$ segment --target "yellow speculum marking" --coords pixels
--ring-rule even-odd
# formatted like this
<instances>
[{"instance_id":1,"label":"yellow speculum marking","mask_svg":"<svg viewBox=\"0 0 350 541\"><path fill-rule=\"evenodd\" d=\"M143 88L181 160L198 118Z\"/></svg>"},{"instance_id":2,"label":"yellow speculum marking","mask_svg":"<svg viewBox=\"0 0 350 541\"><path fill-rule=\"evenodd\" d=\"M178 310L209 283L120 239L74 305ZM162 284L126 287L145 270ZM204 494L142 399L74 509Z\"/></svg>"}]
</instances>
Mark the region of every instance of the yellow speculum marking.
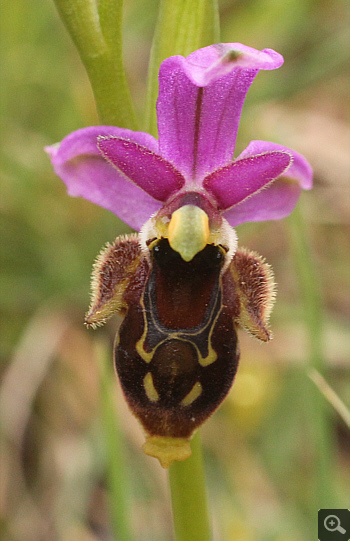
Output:
<instances>
[{"instance_id":1,"label":"yellow speculum marking","mask_svg":"<svg viewBox=\"0 0 350 541\"><path fill-rule=\"evenodd\" d=\"M205 367L211 364L217 360L217 354L211 346L210 341L208 350L209 348L208 354L206 357L202 357L199 352L197 347L195 346L198 352L198 360L199 364L203 367Z\"/></svg>"},{"instance_id":2,"label":"yellow speculum marking","mask_svg":"<svg viewBox=\"0 0 350 541\"><path fill-rule=\"evenodd\" d=\"M210 332L208 338L208 355L205 357L202 356L196 344L189 339L185 339L181 336L181 332L171 332L153 348L150 352L145 352L144 345L148 332L148 324L145 307L143 299L141 299L140 302L143 309L144 329L142 336L137 342L135 346L136 351L145 362L148 363L152 361L155 350L166 340L174 339L189 342L195 347L198 357L198 361L201 366L205 367L215 362L217 358L217 354L211 345L211 339L214 328L221 311L220 309L212 322L210 317L206 325L211 325ZM161 330L154 319L152 315L152 320L155 327L159 330ZM189 338L197 333L187 333Z\"/></svg>"},{"instance_id":3,"label":"yellow speculum marking","mask_svg":"<svg viewBox=\"0 0 350 541\"><path fill-rule=\"evenodd\" d=\"M180 404L183 406L188 406L192 404L200 395L202 392L202 386L200 382L196 382L191 390L184 398L181 402Z\"/></svg>"},{"instance_id":4,"label":"yellow speculum marking","mask_svg":"<svg viewBox=\"0 0 350 541\"><path fill-rule=\"evenodd\" d=\"M137 342L135 347L137 352L140 356L146 363L150 363L151 362L156 348L154 348L151 352L147 353L144 349L144 344L147 334L147 328L145 325L145 330L142 336L138 342Z\"/></svg>"},{"instance_id":5,"label":"yellow speculum marking","mask_svg":"<svg viewBox=\"0 0 350 541\"><path fill-rule=\"evenodd\" d=\"M136 350L140 356L146 363L150 363L152 361L155 350L164 342L167 340L176 339L185 342L189 342L195 347L198 357L198 361L201 366L205 367L213 363L217 358L217 354L212 347L209 339L208 355L205 357L202 356L196 344L189 340L184 339L178 335L180 333L171 333L163 340L157 344L153 350L149 352L146 352L143 347L147 334L147 330L136 344Z\"/></svg>"},{"instance_id":6,"label":"yellow speculum marking","mask_svg":"<svg viewBox=\"0 0 350 541\"><path fill-rule=\"evenodd\" d=\"M151 402L157 402L159 399L159 395L154 385L152 375L149 371L145 376L143 380L143 383L146 394L148 398Z\"/></svg>"}]
</instances>

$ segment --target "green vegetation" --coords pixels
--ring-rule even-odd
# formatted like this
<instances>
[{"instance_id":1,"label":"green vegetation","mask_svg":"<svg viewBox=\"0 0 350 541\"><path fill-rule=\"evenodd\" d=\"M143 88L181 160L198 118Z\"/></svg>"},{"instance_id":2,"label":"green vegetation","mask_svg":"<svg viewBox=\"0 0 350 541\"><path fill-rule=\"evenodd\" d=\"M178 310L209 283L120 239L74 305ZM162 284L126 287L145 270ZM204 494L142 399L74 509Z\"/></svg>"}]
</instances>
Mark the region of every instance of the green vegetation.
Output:
<instances>
[{"instance_id":1,"label":"green vegetation","mask_svg":"<svg viewBox=\"0 0 350 541\"><path fill-rule=\"evenodd\" d=\"M115 517L128 505L132 534L137 541L171 541L172 535L170 499L163 472L156 461L141 452L143 439L139 426L127 410L117 382L112 380L108 393L115 401L121 435L114 443L125 462L126 500L110 514L106 495L117 479L110 448L105 448L115 421L106 417L111 403L100 399L107 382L96 352L110 350L118 320L95 332L84 329L82 322L89 303L89 276L93 260L103 245L129 229L115 216L83 200L69 198L62 182L54 174L42 147L62 139L70 131L99 122L89 81L78 55L52 3L20 0L3 6L2 26L1 287L1 387L2 527L10 541L115 539ZM348 180L349 96L347 5L345 1L298 0L280 3L266 0L252 2L221 0L221 41L241 42L256 48L272 47L285 56L285 65L279 70L260 74L245 103L236 154L253 138L280 142L304 154L315 169L315 189L303 195L295 215L281 223L247 224L237 228L240 243L263 254L274 269L279 291L271 322L275 338L270 344L262 346L241 332L241 364L229 398L202 430L211 518L216 539L223 541L313 541L316 537L318 507L346 507L350 481L345 472L348 465L349 432L344 422L308 376L311 368L319 370L340 398L346 401L350 385L348 317L349 309ZM159 2L142 0L127 0L124 11L124 62L140 126L145 124L147 68ZM128 523L119 535L129 539Z\"/></svg>"}]
</instances>

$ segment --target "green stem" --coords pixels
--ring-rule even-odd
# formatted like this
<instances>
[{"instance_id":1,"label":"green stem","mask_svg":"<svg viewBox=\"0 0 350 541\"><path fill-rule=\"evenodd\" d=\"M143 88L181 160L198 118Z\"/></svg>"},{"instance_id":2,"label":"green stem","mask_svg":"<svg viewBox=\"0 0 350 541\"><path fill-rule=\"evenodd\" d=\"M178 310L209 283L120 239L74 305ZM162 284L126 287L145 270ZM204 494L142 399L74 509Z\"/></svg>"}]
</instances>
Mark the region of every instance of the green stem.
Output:
<instances>
[{"instance_id":1,"label":"green stem","mask_svg":"<svg viewBox=\"0 0 350 541\"><path fill-rule=\"evenodd\" d=\"M325 370L323 333L322 306L318 278L315 271L305 225L299 205L289 219L292 247L297 267L300 291L303 301L305 328L307 329L309 353L309 364L307 371L311 366L323 375ZM331 464L332 446L332 436L328 417L329 413L328 405L319 391L307 377L307 383L305 387L311 436L313 444L313 469L315 473L314 486L314 508L325 508L334 506L333 475Z\"/></svg>"},{"instance_id":2,"label":"green stem","mask_svg":"<svg viewBox=\"0 0 350 541\"><path fill-rule=\"evenodd\" d=\"M93 90L99 116L102 123L136 129L136 119L126 79L122 55L122 0L100 0L98 9L95 0L55 0L59 13L79 52L82 61L87 71Z\"/></svg>"},{"instance_id":3,"label":"green stem","mask_svg":"<svg viewBox=\"0 0 350 541\"><path fill-rule=\"evenodd\" d=\"M166 58L177 54L186 56L198 48L219 42L219 20L217 0L160 0L159 14L152 46L148 76L148 90L146 107L145 130L157 136L156 102L158 94L158 73L161 62Z\"/></svg>"},{"instance_id":4,"label":"green stem","mask_svg":"<svg viewBox=\"0 0 350 541\"><path fill-rule=\"evenodd\" d=\"M132 538L130 525L128 519L130 512L130 506L129 499L130 491L126 466L125 455L121 432L116 413L115 398L115 376L112 369L111 358L109 344L98 343L96 350L97 357L99 362L101 391L101 420L104 429L107 458L107 476L109 503L111 522L114 534L114 538L120 541L131 541Z\"/></svg>"},{"instance_id":5,"label":"green stem","mask_svg":"<svg viewBox=\"0 0 350 541\"><path fill-rule=\"evenodd\" d=\"M192 454L188 459L182 462L174 462L169 469L169 475L174 523L175 532L177 541L210 541L212 537L210 529L207 502L202 454L201 443L199 433L197 433L191 441Z\"/></svg>"}]
</instances>

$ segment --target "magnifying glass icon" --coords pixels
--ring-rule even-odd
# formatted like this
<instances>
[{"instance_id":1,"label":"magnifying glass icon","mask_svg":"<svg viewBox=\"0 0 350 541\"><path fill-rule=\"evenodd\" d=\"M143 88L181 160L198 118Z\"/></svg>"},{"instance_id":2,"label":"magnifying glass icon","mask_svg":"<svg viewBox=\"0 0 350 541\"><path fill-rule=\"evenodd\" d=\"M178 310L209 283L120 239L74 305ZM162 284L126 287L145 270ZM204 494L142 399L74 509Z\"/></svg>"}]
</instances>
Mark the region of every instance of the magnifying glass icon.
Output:
<instances>
[{"instance_id":1,"label":"magnifying glass icon","mask_svg":"<svg viewBox=\"0 0 350 541\"><path fill-rule=\"evenodd\" d=\"M340 519L335 515L329 515L325 518L324 523L324 525L327 530L331 532L338 531L342 534L346 534L346 530L341 526Z\"/></svg>"}]
</instances>

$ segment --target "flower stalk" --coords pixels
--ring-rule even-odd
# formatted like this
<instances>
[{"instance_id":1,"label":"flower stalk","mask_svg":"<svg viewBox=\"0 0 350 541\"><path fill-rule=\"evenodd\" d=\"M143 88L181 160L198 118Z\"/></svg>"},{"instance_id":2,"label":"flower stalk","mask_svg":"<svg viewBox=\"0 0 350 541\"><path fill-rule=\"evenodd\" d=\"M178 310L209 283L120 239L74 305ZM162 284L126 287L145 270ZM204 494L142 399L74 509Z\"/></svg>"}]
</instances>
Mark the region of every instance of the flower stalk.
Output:
<instances>
[{"instance_id":1,"label":"flower stalk","mask_svg":"<svg viewBox=\"0 0 350 541\"><path fill-rule=\"evenodd\" d=\"M210 541L212 537L208 512L201 441L199 433L196 433L191 442L192 455L186 460L182 462L174 462L169 469L169 477L171 493L174 527L177 541Z\"/></svg>"},{"instance_id":2,"label":"flower stalk","mask_svg":"<svg viewBox=\"0 0 350 541\"><path fill-rule=\"evenodd\" d=\"M126 78L122 54L122 0L101 0L97 5L95 0L55 0L58 11L71 37L77 48L90 80L93 91L100 120L105 124L116 125L136 129L137 125L136 118Z\"/></svg>"}]
</instances>

